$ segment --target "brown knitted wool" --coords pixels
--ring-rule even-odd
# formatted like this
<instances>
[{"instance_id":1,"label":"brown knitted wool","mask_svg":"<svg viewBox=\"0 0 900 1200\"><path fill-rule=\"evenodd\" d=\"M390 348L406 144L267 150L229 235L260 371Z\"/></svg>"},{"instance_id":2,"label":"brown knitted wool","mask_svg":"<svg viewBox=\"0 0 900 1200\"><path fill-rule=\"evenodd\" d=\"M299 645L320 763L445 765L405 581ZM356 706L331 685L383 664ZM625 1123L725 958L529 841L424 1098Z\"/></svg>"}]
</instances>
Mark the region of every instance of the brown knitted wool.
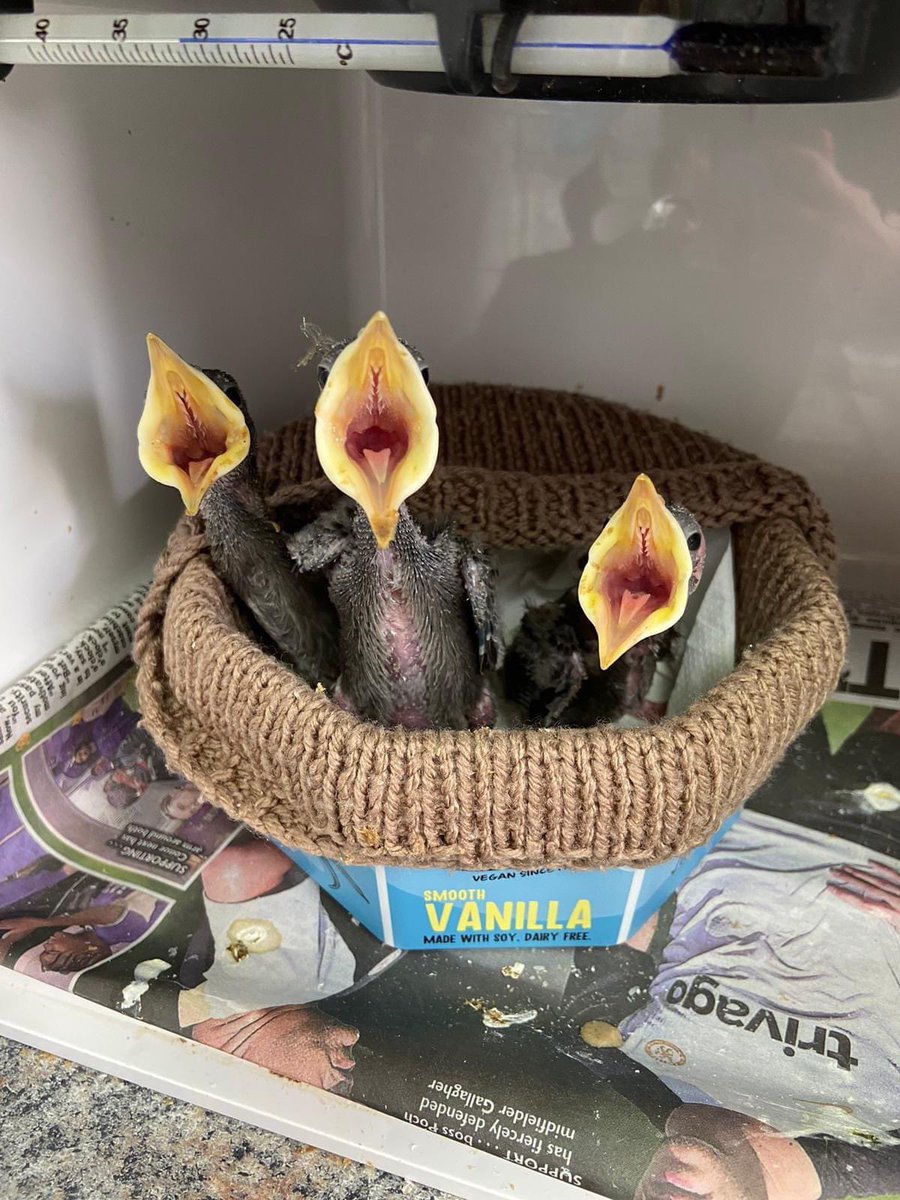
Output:
<instances>
[{"instance_id":1,"label":"brown knitted wool","mask_svg":"<svg viewBox=\"0 0 900 1200\"><path fill-rule=\"evenodd\" d=\"M616 405L560 393L463 384L434 387L442 438L440 466L410 506L419 513L455 514L459 527L496 546L545 547L587 546L641 470L648 472L667 501L685 504L706 527L733 526L738 594L738 663L733 672L686 712L642 730L590 729L456 732L391 729L359 722L312 689L248 638L228 593L210 567L200 520L183 518L170 537L142 611L134 644L144 721L172 764L230 815L290 846L356 863L457 868L648 866L698 846L757 788L836 684L845 651L846 623L829 575L834 549L828 517L802 478L679 425ZM304 420L262 440L260 455L265 485L287 524L334 500L335 492L319 473L311 421Z\"/></svg>"}]
</instances>

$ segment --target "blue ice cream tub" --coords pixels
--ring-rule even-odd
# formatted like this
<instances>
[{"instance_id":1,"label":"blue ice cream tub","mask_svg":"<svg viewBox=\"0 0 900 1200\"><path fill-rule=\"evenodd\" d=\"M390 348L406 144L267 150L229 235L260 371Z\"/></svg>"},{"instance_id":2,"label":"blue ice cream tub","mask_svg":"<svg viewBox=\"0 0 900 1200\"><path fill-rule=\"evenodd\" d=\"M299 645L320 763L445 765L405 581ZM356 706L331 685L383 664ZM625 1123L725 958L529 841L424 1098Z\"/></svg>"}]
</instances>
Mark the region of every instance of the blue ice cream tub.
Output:
<instances>
[{"instance_id":1,"label":"blue ice cream tub","mask_svg":"<svg viewBox=\"0 0 900 1200\"><path fill-rule=\"evenodd\" d=\"M566 945L607 946L626 941L655 913L734 822L737 814L725 822L708 842L688 854L646 869L619 868L600 871L577 871L564 869L463 871L433 869L354 866L282 846L284 852L380 941L404 950L529 948Z\"/></svg>"}]
</instances>

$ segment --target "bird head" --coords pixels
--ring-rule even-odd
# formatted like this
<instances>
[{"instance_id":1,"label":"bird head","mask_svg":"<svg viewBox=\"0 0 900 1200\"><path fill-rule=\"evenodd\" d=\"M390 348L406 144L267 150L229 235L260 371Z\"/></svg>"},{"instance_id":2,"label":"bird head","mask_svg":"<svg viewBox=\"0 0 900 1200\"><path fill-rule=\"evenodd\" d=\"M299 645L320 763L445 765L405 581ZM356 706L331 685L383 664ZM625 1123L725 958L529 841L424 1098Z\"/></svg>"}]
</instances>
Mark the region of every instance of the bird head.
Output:
<instances>
[{"instance_id":1,"label":"bird head","mask_svg":"<svg viewBox=\"0 0 900 1200\"><path fill-rule=\"evenodd\" d=\"M148 334L147 341L151 371L143 412L138 427L139 458L146 473L157 482L178 488L189 515L196 514L205 495L216 481L245 461L251 449L251 431L240 393L232 377L221 371L206 373L188 364L154 334Z\"/></svg>"},{"instance_id":2,"label":"bird head","mask_svg":"<svg viewBox=\"0 0 900 1200\"><path fill-rule=\"evenodd\" d=\"M699 525L685 509L667 507L647 475L638 475L624 504L614 513L591 548L578 588L580 605L597 630L601 668L605 670L633 646L648 637L662 633L675 624L683 615L688 596L698 584L705 557L705 542Z\"/></svg>"},{"instance_id":3,"label":"bird head","mask_svg":"<svg viewBox=\"0 0 900 1200\"><path fill-rule=\"evenodd\" d=\"M688 584L688 595L695 591L701 579L705 565L707 549L705 537L702 528L691 512L679 505L669 504L668 509L679 525L686 539L691 560L692 569Z\"/></svg>"},{"instance_id":4,"label":"bird head","mask_svg":"<svg viewBox=\"0 0 900 1200\"><path fill-rule=\"evenodd\" d=\"M435 405L426 384L427 370L419 357L396 336L386 315L377 311L355 339L337 347L319 365L322 389L316 408L316 447L322 469L331 482L363 507L379 548L389 547L396 530L400 505L426 482L434 468L439 447Z\"/></svg>"}]
</instances>

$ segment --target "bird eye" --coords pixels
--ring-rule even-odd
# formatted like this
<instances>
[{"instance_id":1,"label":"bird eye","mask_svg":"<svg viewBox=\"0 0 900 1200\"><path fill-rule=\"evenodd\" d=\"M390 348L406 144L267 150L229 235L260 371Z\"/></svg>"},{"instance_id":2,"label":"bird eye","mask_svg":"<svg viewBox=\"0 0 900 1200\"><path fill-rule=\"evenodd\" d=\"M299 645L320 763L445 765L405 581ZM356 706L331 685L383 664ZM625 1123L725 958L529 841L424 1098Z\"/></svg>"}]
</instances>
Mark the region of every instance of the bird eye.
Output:
<instances>
[{"instance_id":1,"label":"bird eye","mask_svg":"<svg viewBox=\"0 0 900 1200\"><path fill-rule=\"evenodd\" d=\"M320 364L317 369L317 377L320 390L323 389L329 376L330 371L329 367L323 364Z\"/></svg>"},{"instance_id":2,"label":"bird eye","mask_svg":"<svg viewBox=\"0 0 900 1200\"><path fill-rule=\"evenodd\" d=\"M702 534L698 531L694 531L687 539L687 545L690 553L695 552L700 546L702 538Z\"/></svg>"}]
</instances>

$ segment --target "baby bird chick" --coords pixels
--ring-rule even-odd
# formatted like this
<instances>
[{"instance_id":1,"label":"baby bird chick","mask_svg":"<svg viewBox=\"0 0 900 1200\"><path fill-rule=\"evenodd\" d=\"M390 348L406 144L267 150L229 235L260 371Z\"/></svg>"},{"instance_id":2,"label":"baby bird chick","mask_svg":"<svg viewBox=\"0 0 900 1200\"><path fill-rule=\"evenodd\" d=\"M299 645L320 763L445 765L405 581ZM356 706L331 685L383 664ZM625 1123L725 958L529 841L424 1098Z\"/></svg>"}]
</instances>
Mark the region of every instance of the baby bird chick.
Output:
<instances>
[{"instance_id":1,"label":"baby bird chick","mask_svg":"<svg viewBox=\"0 0 900 1200\"><path fill-rule=\"evenodd\" d=\"M194 369L152 333L147 340L152 372L138 429L139 455L143 468L153 480L178 488L188 514L203 516L211 559L219 576L244 603L280 653L309 684L333 684L338 672L336 616L323 590L297 573L288 555L285 539L270 518L257 471L255 430L237 382L225 371Z\"/></svg>"},{"instance_id":2,"label":"baby bird chick","mask_svg":"<svg viewBox=\"0 0 900 1200\"><path fill-rule=\"evenodd\" d=\"M326 571L331 599L339 616L341 671L336 700L364 719L415 729L432 728L468 729L493 723L493 699L484 673L501 663L502 646L496 620L492 565L483 550L453 533L449 525L424 529L411 516L404 502L432 475L438 452L436 409L427 387L427 369L417 355L397 338L386 316L378 311L353 341L336 345L319 366L322 389L316 409L316 444L324 474L351 498L289 538L289 551L300 571Z\"/></svg>"},{"instance_id":3,"label":"baby bird chick","mask_svg":"<svg viewBox=\"0 0 900 1200\"><path fill-rule=\"evenodd\" d=\"M505 663L506 695L522 707L527 724L543 726L588 726L642 709L658 660L670 652L675 624L683 615L688 595L698 587L707 551L701 528L691 514L679 506L666 506L647 476L639 475L624 505L614 514L591 548L579 585L559 599L527 610Z\"/></svg>"}]
</instances>

